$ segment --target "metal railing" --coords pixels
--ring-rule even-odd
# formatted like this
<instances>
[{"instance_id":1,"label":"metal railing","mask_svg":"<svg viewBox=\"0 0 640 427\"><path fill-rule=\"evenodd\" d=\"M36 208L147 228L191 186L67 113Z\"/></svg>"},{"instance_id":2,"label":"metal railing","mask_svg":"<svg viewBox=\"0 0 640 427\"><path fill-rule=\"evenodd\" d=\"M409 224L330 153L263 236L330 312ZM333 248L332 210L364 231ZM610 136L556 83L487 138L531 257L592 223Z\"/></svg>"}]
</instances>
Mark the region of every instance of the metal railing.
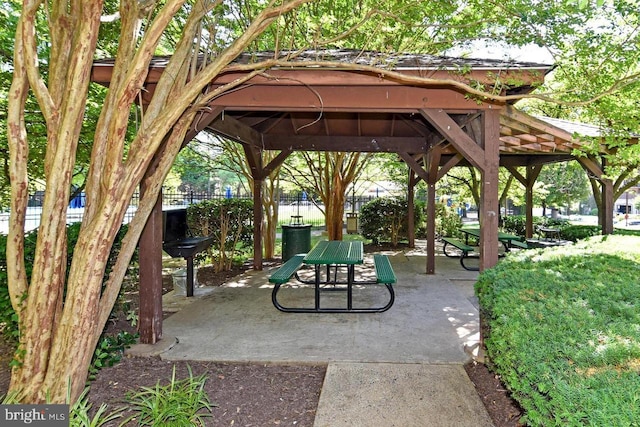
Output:
<instances>
[{"instance_id":1,"label":"metal railing","mask_svg":"<svg viewBox=\"0 0 640 427\"><path fill-rule=\"evenodd\" d=\"M314 227L324 227L325 221L324 206L318 197L308 196L303 193L282 193L279 198L278 223L282 225L301 220L304 224L310 224ZM249 193L237 194L228 190L222 193L186 191L163 191L163 208L186 206L206 200L229 198L253 198ZM43 196L42 192L37 192L30 196L27 212L25 230L30 231L38 227L42 213L42 206ZM71 201L67 210L67 223L81 222L83 217L85 201L84 195L82 193ZM355 197L348 197L345 203L345 213L359 213L361 206L377 196L357 196ZM139 193L136 192L133 196L126 213L123 223L129 223L134 216L139 204ZM0 213L0 234L8 234L9 213Z\"/></svg>"}]
</instances>

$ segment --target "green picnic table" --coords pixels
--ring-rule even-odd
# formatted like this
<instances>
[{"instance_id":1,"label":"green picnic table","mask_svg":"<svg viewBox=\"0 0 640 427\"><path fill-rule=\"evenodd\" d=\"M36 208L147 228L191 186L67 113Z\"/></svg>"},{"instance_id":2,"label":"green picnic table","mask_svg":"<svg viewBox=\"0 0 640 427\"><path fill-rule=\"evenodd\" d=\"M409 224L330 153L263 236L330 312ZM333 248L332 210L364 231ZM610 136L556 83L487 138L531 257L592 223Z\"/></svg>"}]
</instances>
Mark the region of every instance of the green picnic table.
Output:
<instances>
[{"instance_id":1,"label":"green picnic table","mask_svg":"<svg viewBox=\"0 0 640 427\"><path fill-rule=\"evenodd\" d=\"M498 240L504 245L505 251L509 251L514 246L521 248L526 248L526 243L521 241L523 240L521 236L511 234L498 231ZM465 244L469 245L469 235L479 240L480 236L480 228L460 228L459 230L465 234Z\"/></svg>"},{"instance_id":2,"label":"green picnic table","mask_svg":"<svg viewBox=\"0 0 640 427\"><path fill-rule=\"evenodd\" d=\"M383 255L375 255L374 260L374 265L376 269L376 281L357 281L355 277L355 265L364 264L363 245L361 241L320 241L306 254L297 255L288 261L268 279L275 285L272 295L273 304L281 311L290 312L328 312L335 313L352 312L367 313L387 311L393 303L395 298L392 284L396 282L396 278L387 257ZM280 285L285 283L293 276L302 283L314 285L314 308L298 307L284 307L278 302L277 295L280 289ZM371 285L373 284L384 284L389 292L389 299L386 305L381 306L358 308L353 306L353 285ZM321 292L326 290L341 290L347 292L347 308L321 308ZM314 267L314 276L312 281L301 279L298 275L296 270L304 264ZM338 280L337 268L347 268L347 280ZM324 278L322 272L326 267ZM283 274L278 273L283 270Z\"/></svg>"}]
</instances>

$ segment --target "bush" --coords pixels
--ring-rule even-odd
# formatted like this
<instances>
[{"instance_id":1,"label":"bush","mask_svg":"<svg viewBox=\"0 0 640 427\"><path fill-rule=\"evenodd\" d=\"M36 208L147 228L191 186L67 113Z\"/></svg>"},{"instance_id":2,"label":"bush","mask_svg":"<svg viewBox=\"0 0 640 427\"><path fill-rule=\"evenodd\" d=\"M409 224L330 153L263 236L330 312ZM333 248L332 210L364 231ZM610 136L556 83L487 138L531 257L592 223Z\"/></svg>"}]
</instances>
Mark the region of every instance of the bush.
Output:
<instances>
[{"instance_id":1,"label":"bush","mask_svg":"<svg viewBox=\"0 0 640 427\"><path fill-rule=\"evenodd\" d=\"M253 229L252 225L253 213L253 204L252 200L232 198L234 199L219 199L209 200L190 205L187 209L187 221L190 231L196 236L214 236L214 241L211 247L197 258L201 261L207 256L217 271L231 270L237 252L250 248L253 242Z\"/></svg>"},{"instance_id":2,"label":"bush","mask_svg":"<svg viewBox=\"0 0 640 427\"><path fill-rule=\"evenodd\" d=\"M526 233L526 215L510 215L508 216L501 217L503 231L507 233L514 234L520 236L524 236ZM545 218L541 217L532 217L534 227L538 225L542 226L542 225L546 224Z\"/></svg>"},{"instance_id":3,"label":"bush","mask_svg":"<svg viewBox=\"0 0 640 427\"><path fill-rule=\"evenodd\" d=\"M455 209L442 203L436 203L435 233L440 236L457 237L461 236L459 230L462 226L462 219L457 213Z\"/></svg>"},{"instance_id":4,"label":"bush","mask_svg":"<svg viewBox=\"0 0 640 427\"><path fill-rule=\"evenodd\" d=\"M0 267L0 332L13 342L17 342L19 337L18 318L11 304L9 295L6 265L6 258L2 257ZM30 280L35 253L37 237L37 229L25 234L25 245L24 249L25 259L25 268L28 282ZM74 223L67 226L67 240L68 246L67 269L71 264L74 250L80 230L80 223ZM111 250L105 274L105 282L119 252L122 240L128 228L128 225L123 225L117 234L115 242ZM7 235L0 235L0 249L4 255L6 251ZM132 260L133 263L137 262L137 251Z\"/></svg>"},{"instance_id":5,"label":"bush","mask_svg":"<svg viewBox=\"0 0 640 427\"><path fill-rule=\"evenodd\" d=\"M574 241L573 242L597 235L601 234L601 228L598 226L572 225L568 220L562 219L538 217L533 217L533 223L534 227L539 226L550 228L558 229L560 238L564 240ZM525 235L526 229L526 217L523 215L513 215L502 218L502 227L505 232L521 236Z\"/></svg>"},{"instance_id":6,"label":"bush","mask_svg":"<svg viewBox=\"0 0 640 427\"><path fill-rule=\"evenodd\" d=\"M401 238L407 238L408 218L407 214L408 210L408 205L407 201L401 198L376 198L363 205L360 212L360 227L361 233L366 239L371 239L374 244L378 244L382 241L389 241L395 247ZM414 223L417 230L424 221L424 216L423 209L416 207L414 210Z\"/></svg>"},{"instance_id":7,"label":"bush","mask_svg":"<svg viewBox=\"0 0 640 427\"><path fill-rule=\"evenodd\" d=\"M637 391L640 387L637 363L640 358L640 284L637 273L640 268L640 238L623 236L598 236L567 246L550 249L522 251L510 255L496 266L481 273L475 287L487 331L484 342L490 364L525 411L523 422L533 426L634 425L640 417L640 407L637 403Z\"/></svg>"},{"instance_id":8,"label":"bush","mask_svg":"<svg viewBox=\"0 0 640 427\"><path fill-rule=\"evenodd\" d=\"M567 240L575 242L584 239L601 234L601 226L574 225L569 225L564 227L560 228L560 239Z\"/></svg>"}]
</instances>

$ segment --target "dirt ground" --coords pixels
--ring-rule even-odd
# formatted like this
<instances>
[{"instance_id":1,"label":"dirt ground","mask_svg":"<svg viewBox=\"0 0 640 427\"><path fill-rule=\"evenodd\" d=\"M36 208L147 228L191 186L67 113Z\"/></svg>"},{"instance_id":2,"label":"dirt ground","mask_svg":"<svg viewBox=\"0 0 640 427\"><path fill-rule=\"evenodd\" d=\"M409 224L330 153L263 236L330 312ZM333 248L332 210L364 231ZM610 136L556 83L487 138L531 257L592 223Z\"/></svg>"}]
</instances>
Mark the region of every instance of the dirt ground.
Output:
<instances>
[{"instance_id":1,"label":"dirt ground","mask_svg":"<svg viewBox=\"0 0 640 427\"><path fill-rule=\"evenodd\" d=\"M105 402L110 410L125 406L124 399L125 394L144 386L153 387L159 382L164 385L169 382L175 369L177 379L188 377L188 366L194 375L206 374L205 390L213 407L206 425L215 426L312 426L327 365L240 364L191 361L169 362L156 358L144 358L124 357L121 362L111 367L103 368L90 384L89 399L95 409ZM471 362L464 366L467 372L496 427L518 427L521 410L509 396L498 377L483 364ZM0 340L0 395L5 395L10 377L8 365L13 348ZM199 269L198 282L207 286L216 286L245 270L249 265L221 275L209 269ZM114 332L122 329L133 331L123 312L109 323L108 330ZM127 310L135 309L138 303L136 291L127 292ZM163 285L167 291L172 288L171 278L168 274ZM117 426L118 421L108 425Z\"/></svg>"}]
</instances>

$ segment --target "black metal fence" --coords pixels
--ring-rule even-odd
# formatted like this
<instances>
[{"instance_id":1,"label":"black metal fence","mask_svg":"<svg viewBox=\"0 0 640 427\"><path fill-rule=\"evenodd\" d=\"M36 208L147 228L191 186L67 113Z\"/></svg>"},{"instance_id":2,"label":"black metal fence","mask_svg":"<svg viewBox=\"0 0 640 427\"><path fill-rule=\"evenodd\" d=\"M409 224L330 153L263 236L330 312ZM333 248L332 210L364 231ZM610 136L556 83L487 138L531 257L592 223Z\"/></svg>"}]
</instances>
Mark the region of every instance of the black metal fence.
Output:
<instances>
[{"instance_id":1,"label":"black metal fence","mask_svg":"<svg viewBox=\"0 0 640 427\"><path fill-rule=\"evenodd\" d=\"M315 227L321 227L325 225L324 205L320 199L304 192L297 192L293 193L282 193L279 197L279 209L278 216L280 224L286 224L300 221L306 224L310 224ZM163 206L187 206L191 204L206 200L226 198L252 198L252 195L247 193L234 193L228 190L223 193L199 192L163 192ZM349 196L345 202L345 215L348 213L359 213L361 206L377 196Z\"/></svg>"},{"instance_id":2,"label":"black metal fence","mask_svg":"<svg viewBox=\"0 0 640 427\"><path fill-rule=\"evenodd\" d=\"M292 193L282 193L279 198L279 210L278 215L280 224L286 224L300 220L306 224L310 224L315 227L321 227L325 225L324 206L319 198L304 192L296 192ZM165 208L185 206L207 200L227 198L253 198L249 193L239 193L228 189L223 192L163 191L163 205ZM26 228L30 231L38 226L42 212L43 192L36 192L30 197L28 206ZM67 223L82 221L84 212L85 200L84 194L80 194L70 202L67 214ZM348 196L345 202L345 213L359 213L361 206L378 196ZM130 222L135 214L139 201L139 194L135 192L125 216L124 223ZM1 213L0 218L0 233L6 234L8 227L8 213Z\"/></svg>"}]
</instances>

